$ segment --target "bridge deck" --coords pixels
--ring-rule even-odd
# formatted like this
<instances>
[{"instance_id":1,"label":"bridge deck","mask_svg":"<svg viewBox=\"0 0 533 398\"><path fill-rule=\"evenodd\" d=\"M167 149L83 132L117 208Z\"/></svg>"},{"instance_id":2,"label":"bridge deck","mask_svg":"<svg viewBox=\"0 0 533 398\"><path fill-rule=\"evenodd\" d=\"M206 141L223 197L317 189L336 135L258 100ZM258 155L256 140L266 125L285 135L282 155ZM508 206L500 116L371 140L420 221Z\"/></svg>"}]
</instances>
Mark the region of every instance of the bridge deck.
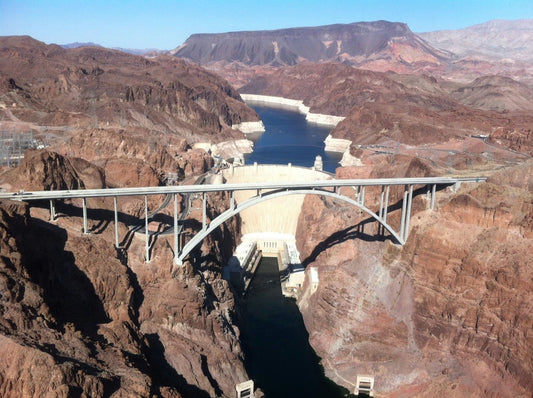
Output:
<instances>
[{"instance_id":1,"label":"bridge deck","mask_svg":"<svg viewBox=\"0 0 533 398\"><path fill-rule=\"evenodd\" d=\"M284 189L324 188L329 187L362 186L424 185L445 184L450 185L463 182L483 182L488 177L422 177L420 178L361 179L339 179L308 181L284 182L245 183L233 184L193 185L122 188L89 189L73 190L39 191L31 191L0 193L0 199L22 200L26 201L39 200L82 198L109 197L144 195L202 193L228 191Z\"/></svg>"}]
</instances>

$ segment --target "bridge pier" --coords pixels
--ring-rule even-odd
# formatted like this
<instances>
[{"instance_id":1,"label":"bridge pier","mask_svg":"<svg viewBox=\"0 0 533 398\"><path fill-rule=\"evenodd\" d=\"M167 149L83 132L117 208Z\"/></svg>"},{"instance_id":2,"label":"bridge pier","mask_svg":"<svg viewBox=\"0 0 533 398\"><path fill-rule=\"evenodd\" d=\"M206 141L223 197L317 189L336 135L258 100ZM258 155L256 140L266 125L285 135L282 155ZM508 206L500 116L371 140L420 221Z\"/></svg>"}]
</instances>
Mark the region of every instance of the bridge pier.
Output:
<instances>
[{"instance_id":1,"label":"bridge pier","mask_svg":"<svg viewBox=\"0 0 533 398\"><path fill-rule=\"evenodd\" d=\"M55 221L56 216L55 205L55 201L56 200L52 199L50 201L50 221Z\"/></svg>"},{"instance_id":2,"label":"bridge pier","mask_svg":"<svg viewBox=\"0 0 533 398\"><path fill-rule=\"evenodd\" d=\"M115 196L113 197L114 207L114 220L115 240L115 248L118 249L119 249L119 242L118 223L118 214L117 197Z\"/></svg>"},{"instance_id":3,"label":"bridge pier","mask_svg":"<svg viewBox=\"0 0 533 398\"><path fill-rule=\"evenodd\" d=\"M433 184L432 187L431 201L430 208L432 210L434 210L435 206L436 187L436 184Z\"/></svg>"},{"instance_id":4,"label":"bridge pier","mask_svg":"<svg viewBox=\"0 0 533 398\"><path fill-rule=\"evenodd\" d=\"M406 184L404 187L404 193L402 203L401 219L400 226L400 230L399 235L401 240L403 241L404 234L405 230L406 212L407 208L408 192L408 187Z\"/></svg>"},{"instance_id":5,"label":"bridge pier","mask_svg":"<svg viewBox=\"0 0 533 398\"><path fill-rule=\"evenodd\" d=\"M177 193L175 193L174 196L174 215L173 213L174 219L174 262L176 263L179 253L179 240L178 219L178 204Z\"/></svg>"},{"instance_id":6,"label":"bridge pier","mask_svg":"<svg viewBox=\"0 0 533 398\"><path fill-rule=\"evenodd\" d=\"M386 224L387 219L388 207L389 198L390 186L388 185L387 184L386 189L384 207L383 222ZM384 226L381 227L384 229Z\"/></svg>"},{"instance_id":7,"label":"bridge pier","mask_svg":"<svg viewBox=\"0 0 533 398\"><path fill-rule=\"evenodd\" d=\"M202 228L204 231L207 227L207 213L206 215L207 209L207 199L206 194L204 191L202 194Z\"/></svg>"},{"instance_id":8,"label":"bridge pier","mask_svg":"<svg viewBox=\"0 0 533 398\"><path fill-rule=\"evenodd\" d=\"M384 216L384 208L385 190L385 186L382 185L381 187L380 202L380 206L378 215L380 220L383 220ZM384 229L382 225L383 224L378 223L378 235L380 235L384 233Z\"/></svg>"},{"instance_id":9,"label":"bridge pier","mask_svg":"<svg viewBox=\"0 0 533 398\"><path fill-rule=\"evenodd\" d=\"M402 238L404 242L406 242L409 234L410 217L411 213L411 209L413 192L413 187L411 184L409 187L409 191L407 207L406 220L405 226L404 235Z\"/></svg>"},{"instance_id":10,"label":"bridge pier","mask_svg":"<svg viewBox=\"0 0 533 398\"><path fill-rule=\"evenodd\" d=\"M83 217L83 232L84 234L88 234L88 229L87 210L87 200L84 196L84 198L82 198Z\"/></svg>"},{"instance_id":11,"label":"bridge pier","mask_svg":"<svg viewBox=\"0 0 533 398\"><path fill-rule=\"evenodd\" d=\"M149 226L148 217L148 212L147 195L144 195L145 203L145 243L146 255L145 259L146 263L150 263L149 239L149 233L148 224Z\"/></svg>"}]
</instances>

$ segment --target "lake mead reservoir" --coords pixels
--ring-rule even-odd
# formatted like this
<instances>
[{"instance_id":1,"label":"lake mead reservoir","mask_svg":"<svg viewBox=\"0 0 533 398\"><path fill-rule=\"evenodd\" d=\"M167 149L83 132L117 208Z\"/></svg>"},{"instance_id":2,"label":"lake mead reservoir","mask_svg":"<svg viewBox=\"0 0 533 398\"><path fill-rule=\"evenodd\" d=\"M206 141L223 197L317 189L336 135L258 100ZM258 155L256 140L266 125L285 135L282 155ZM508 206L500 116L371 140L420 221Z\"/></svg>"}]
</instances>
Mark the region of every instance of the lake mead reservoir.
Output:
<instances>
[{"instance_id":1,"label":"lake mead reservoir","mask_svg":"<svg viewBox=\"0 0 533 398\"><path fill-rule=\"evenodd\" d=\"M334 173L342 157L342 153L326 152L324 141L332 128L307 122L304 114L292 110L249 104L260 116L265 128L265 132L260 134L249 134L248 138L254 141L254 152L245 156L246 165L255 163L262 164L286 164L290 163L295 166L312 167L316 156L322 156L324 171Z\"/></svg>"}]
</instances>

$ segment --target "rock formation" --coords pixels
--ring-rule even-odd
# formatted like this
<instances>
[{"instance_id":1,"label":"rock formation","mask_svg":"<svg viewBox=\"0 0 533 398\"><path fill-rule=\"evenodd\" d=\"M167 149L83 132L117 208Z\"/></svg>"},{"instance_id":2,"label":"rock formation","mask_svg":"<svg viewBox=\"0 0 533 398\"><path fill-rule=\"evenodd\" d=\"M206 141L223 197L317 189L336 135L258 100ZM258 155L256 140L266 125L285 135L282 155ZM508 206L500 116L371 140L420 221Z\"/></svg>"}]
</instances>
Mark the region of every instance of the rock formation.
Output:
<instances>
[{"instance_id":1,"label":"rock formation","mask_svg":"<svg viewBox=\"0 0 533 398\"><path fill-rule=\"evenodd\" d=\"M194 34L185 43L171 52L179 57L187 58L216 71L237 87L248 84L258 73L273 71L280 67L312 62L330 62L341 63L363 69L384 72L391 71L419 75L424 74L456 81L467 82L484 75L499 75L531 83L533 79L533 61L530 43L533 29L531 20L493 21L454 31L439 31L415 34L405 24L381 21L286 29L270 31L238 32L215 34Z\"/></svg>"},{"instance_id":2,"label":"rock formation","mask_svg":"<svg viewBox=\"0 0 533 398\"><path fill-rule=\"evenodd\" d=\"M10 397L50 395L199 397L233 396L235 384L248 379L239 342L239 311L229 285L221 278L220 265L230 256L239 232L238 221L227 223L195 252L199 263L174 270L171 241L163 236L151 239L151 263L144 262L144 241L129 230L144 210L144 200L133 197L118 199L120 250L113 248L113 202L107 199L87 199L90 234L82 234L80 200L56 202L57 220L49 223L48 203L32 203L31 208L18 202L2 201L0 211L0 395ZM191 183L214 164L212 157L202 149L191 149L195 142L219 142L244 136L231 128L235 124L257 120L257 115L241 101L236 92L223 80L191 64L169 56L153 60L101 48L90 47L67 50L54 45L48 46L27 37L0 38L0 111L2 128L15 132L31 129L44 149L27 151L19 167L1 169L0 185L8 191L147 186L162 185L171 172ZM215 194L209 198L208 216L214 217L228 198ZM154 197L147 202L150 210L157 208L164 198ZM192 213L186 228L197 228L198 222ZM164 209L160 217L164 220L169 211Z\"/></svg>"},{"instance_id":3,"label":"rock formation","mask_svg":"<svg viewBox=\"0 0 533 398\"><path fill-rule=\"evenodd\" d=\"M434 46L451 52L457 56L474 58L487 60L492 59L528 61L533 61L533 19L524 19L515 21L501 20L495 20L456 30L445 30L420 33L416 34Z\"/></svg>"},{"instance_id":4,"label":"rock formation","mask_svg":"<svg viewBox=\"0 0 533 398\"><path fill-rule=\"evenodd\" d=\"M299 302L312 345L320 356L327 375L352 390L357 374L375 374L376 390L382 396L529 396L533 390L533 346L530 334L533 323L531 294L531 258L533 243L532 162L524 164L493 174L487 183L463 187L457 192L449 191L438 194L438 211L431 212L423 194L414 199L411 232L407 243L402 249L376 234L374 226L352 209L315 197L305 199L297 237L302 257L309 266L317 267L320 279L319 289L313 295L308 285ZM420 175L419 167L398 170L399 175ZM344 170L343 177L361 177L353 171ZM393 203L401 201L401 193L391 193ZM396 211L390 215L392 222L398 222Z\"/></svg>"},{"instance_id":5,"label":"rock formation","mask_svg":"<svg viewBox=\"0 0 533 398\"><path fill-rule=\"evenodd\" d=\"M277 67L284 65L293 65L303 62L333 61L349 63L360 67L386 60L392 63L431 63L436 64L448 57L448 53L434 49L410 31L406 24L383 21L375 21L302 28L295 28L270 31L236 32L217 34L195 34L189 37L185 43L171 52L176 56L190 59L201 64L208 64L222 61L237 62L247 65L269 65Z\"/></svg>"},{"instance_id":6,"label":"rock formation","mask_svg":"<svg viewBox=\"0 0 533 398\"><path fill-rule=\"evenodd\" d=\"M235 325L239 317L234 298L228 283L221 278L220 263L231 254L237 224L231 222L206 242L198 255L204 256L202 269L195 269L189 264L179 269L173 269L171 245L163 236L153 244L152 262L146 264L142 255L142 243L128 234L126 226L120 225L121 235L125 236L122 250L116 251L113 247L112 231L107 228L96 228L91 220L91 235L82 235L76 202L59 206L60 216L54 224L39 220L47 218L45 210L16 202L4 201L0 206L0 292L2 299L0 306L0 370L0 390L3 396L32 396L50 394L67 397L77 394L96 396L147 396L188 397L232 396L235 384L247 379L239 339L239 330ZM39 153L35 157L26 159L24 165L15 170L21 174L15 181L23 179L27 169L31 169L36 183L43 182L49 188L69 188L86 187L91 183L70 167L76 160L63 158L57 154ZM100 217L111 218L112 212L104 212L113 204L89 202L90 209L99 206ZM211 197L209 210L214 216L225 197Z\"/></svg>"},{"instance_id":7,"label":"rock formation","mask_svg":"<svg viewBox=\"0 0 533 398\"><path fill-rule=\"evenodd\" d=\"M151 131L187 139L193 143L203 136L218 142L236 134L230 127L241 122L258 120L257 115L242 102L233 88L225 81L188 62L167 56L150 59L99 47L83 47L72 49L64 49L55 45L46 45L29 37L4 37L0 39L0 101L5 119L14 122L25 122L47 127L56 135L69 136L56 127L61 126L66 133L88 127L121 130L146 134Z\"/></svg>"}]
</instances>

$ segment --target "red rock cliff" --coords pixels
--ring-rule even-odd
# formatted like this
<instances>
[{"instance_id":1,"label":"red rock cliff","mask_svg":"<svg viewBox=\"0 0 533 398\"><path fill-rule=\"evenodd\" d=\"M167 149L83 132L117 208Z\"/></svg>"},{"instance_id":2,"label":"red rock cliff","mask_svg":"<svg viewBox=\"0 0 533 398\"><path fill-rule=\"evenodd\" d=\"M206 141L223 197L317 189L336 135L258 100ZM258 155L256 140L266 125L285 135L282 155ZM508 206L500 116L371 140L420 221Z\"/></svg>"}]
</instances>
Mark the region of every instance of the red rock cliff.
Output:
<instances>
[{"instance_id":1,"label":"red rock cliff","mask_svg":"<svg viewBox=\"0 0 533 398\"><path fill-rule=\"evenodd\" d=\"M533 247L532 162L493 175L486 183L463 187L457 192L448 191L438 193L437 211L431 212L424 197L414 199L410 236L404 248L376 236L373 226L354 210L316 197L306 198L300 221L298 241L303 259L318 268L320 284L314 295L307 287L299 302L312 345L322 359L327 375L340 384L352 389L357 374L371 374L376 376L376 391L382 396L456 396L501 397L530 396L533 391L533 326L532 269Z\"/></svg>"}]
</instances>

